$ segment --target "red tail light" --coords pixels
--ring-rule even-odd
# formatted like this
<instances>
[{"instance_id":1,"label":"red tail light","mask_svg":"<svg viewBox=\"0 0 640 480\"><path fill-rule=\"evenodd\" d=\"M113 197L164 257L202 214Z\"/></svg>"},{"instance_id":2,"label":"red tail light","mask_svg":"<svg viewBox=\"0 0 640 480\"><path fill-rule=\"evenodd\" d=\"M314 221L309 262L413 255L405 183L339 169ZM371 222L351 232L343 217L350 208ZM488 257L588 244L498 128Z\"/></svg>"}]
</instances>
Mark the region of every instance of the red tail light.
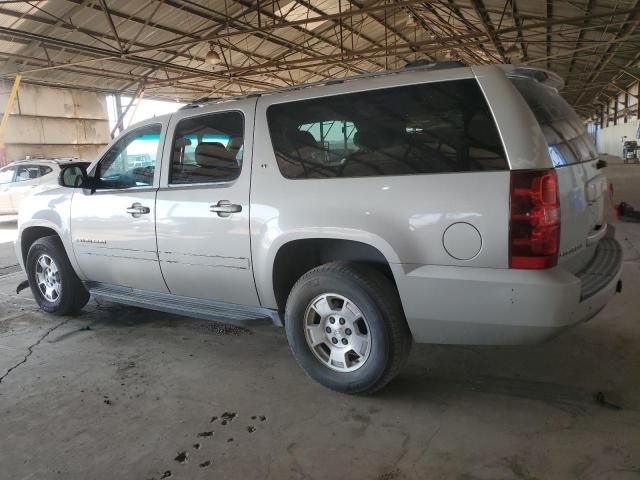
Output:
<instances>
[{"instance_id":1,"label":"red tail light","mask_svg":"<svg viewBox=\"0 0 640 480\"><path fill-rule=\"evenodd\" d=\"M560 237L560 207L558 197L556 171L552 170L517 170L511 172L510 208L509 259L510 268L519 269L546 269L557 265Z\"/></svg>"}]
</instances>

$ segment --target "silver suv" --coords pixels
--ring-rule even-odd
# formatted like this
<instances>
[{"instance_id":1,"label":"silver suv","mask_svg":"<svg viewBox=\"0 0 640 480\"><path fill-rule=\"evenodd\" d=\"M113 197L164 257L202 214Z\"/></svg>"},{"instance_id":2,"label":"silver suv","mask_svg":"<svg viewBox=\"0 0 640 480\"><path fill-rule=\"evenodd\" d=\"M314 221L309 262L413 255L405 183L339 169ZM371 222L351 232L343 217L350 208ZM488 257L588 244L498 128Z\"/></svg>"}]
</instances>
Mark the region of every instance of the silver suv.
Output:
<instances>
[{"instance_id":1,"label":"silver suv","mask_svg":"<svg viewBox=\"0 0 640 480\"><path fill-rule=\"evenodd\" d=\"M593 143L580 119L558 93L560 79L550 72L507 66L470 67L433 64L417 68L190 105L176 113L143 122L125 131L88 169L69 167L60 174L61 188L30 197L20 213L16 252L26 271L32 291L43 311L64 315L80 310L92 297L191 316L240 323L262 318L284 327L295 358L313 379L340 392L366 394L381 388L403 368L412 342L460 344L511 344L541 341L598 313L621 286L621 249L603 218L606 183Z\"/></svg>"}]
</instances>

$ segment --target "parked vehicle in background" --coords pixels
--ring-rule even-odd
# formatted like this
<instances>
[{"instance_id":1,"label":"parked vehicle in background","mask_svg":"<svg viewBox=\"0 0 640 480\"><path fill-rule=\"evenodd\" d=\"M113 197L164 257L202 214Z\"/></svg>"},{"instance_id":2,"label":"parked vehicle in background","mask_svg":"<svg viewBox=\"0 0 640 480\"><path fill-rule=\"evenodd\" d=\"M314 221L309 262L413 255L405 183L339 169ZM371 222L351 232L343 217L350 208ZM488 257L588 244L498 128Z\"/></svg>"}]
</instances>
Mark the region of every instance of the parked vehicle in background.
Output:
<instances>
[{"instance_id":1,"label":"parked vehicle in background","mask_svg":"<svg viewBox=\"0 0 640 480\"><path fill-rule=\"evenodd\" d=\"M15 161L0 169L0 214L17 214L21 204L25 198L34 193L42 191L48 188L54 188L58 186L58 178L60 171L60 166L73 162L88 166L89 162L79 162L75 159L68 158L58 159L51 159L40 158Z\"/></svg>"},{"instance_id":2,"label":"parked vehicle in background","mask_svg":"<svg viewBox=\"0 0 640 480\"><path fill-rule=\"evenodd\" d=\"M640 163L639 151L638 142L634 140L625 140L623 144L623 150L622 154L623 160L625 164L630 163Z\"/></svg>"},{"instance_id":3,"label":"parked vehicle in background","mask_svg":"<svg viewBox=\"0 0 640 480\"><path fill-rule=\"evenodd\" d=\"M516 344L542 341L599 313L621 286L622 250L603 218L607 183L595 147L580 118L558 93L560 78L547 71L509 66L435 65L190 105L171 115L154 118L127 129L89 169L66 167L60 177L61 188L32 196L20 212L16 253L26 272L34 296L43 310L59 315L79 311L93 294L96 298L197 317L242 322L265 318L284 326L296 361L318 382L340 392L366 394L381 388L404 367L412 342L462 344Z\"/></svg>"}]
</instances>

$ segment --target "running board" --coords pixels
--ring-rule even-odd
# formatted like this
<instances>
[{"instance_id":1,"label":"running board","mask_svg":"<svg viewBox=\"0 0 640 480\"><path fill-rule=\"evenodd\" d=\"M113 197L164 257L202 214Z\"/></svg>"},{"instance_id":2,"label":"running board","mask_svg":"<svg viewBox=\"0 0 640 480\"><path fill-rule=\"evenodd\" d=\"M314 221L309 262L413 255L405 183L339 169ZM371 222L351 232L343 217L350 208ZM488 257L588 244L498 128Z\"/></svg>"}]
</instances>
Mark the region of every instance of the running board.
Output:
<instances>
[{"instance_id":1,"label":"running board","mask_svg":"<svg viewBox=\"0 0 640 480\"><path fill-rule=\"evenodd\" d=\"M283 326L282 318L277 311L260 307L253 307L215 301L205 300L156 292L152 292L136 289L93 282L88 282L84 285L95 299L108 301L190 317L221 322L246 327L262 325L268 323L272 323L277 326Z\"/></svg>"}]
</instances>

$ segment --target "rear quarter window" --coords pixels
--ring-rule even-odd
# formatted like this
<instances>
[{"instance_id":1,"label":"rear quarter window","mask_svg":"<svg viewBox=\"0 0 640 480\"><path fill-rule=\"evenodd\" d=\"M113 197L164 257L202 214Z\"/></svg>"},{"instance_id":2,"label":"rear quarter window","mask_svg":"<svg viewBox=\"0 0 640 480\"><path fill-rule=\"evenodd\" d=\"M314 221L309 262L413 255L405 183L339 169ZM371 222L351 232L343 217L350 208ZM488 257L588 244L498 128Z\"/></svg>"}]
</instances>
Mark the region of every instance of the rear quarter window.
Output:
<instances>
[{"instance_id":1,"label":"rear quarter window","mask_svg":"<svg viewBox=\"0 0 640 480\"><path fill-rule=\"evenodd\" d=\"M21 165L17 167L16 182L32 180L39 178L41 176L39 167L36 165Z\"/></svg>"},{"instance_id":2,"label":"rear quarter window","mask_svg":"<svg viewBox=\"0 0 640 480\"><path fill-rule=\"evenodd\" d=\"M515 76L510 78L513 84L525 100L539 123L548 145L549 154L554 167L559 167L594 160L597 156L596 148L592 139L588 134L585 124L573 109L555 89L540 83L532 78Z\"/></svg>"},{"instance_id":3,"label":"rear quarter window","mask_svg":"<svg viewBox=\"0 0 640 480\"><path fill-rule=\"evenodd\" d=\"M502 144L491 113L476 80L470 79L389 88L272 105L267 110L268 126L278 166L284 177L292 179L382 176L505 170L507 165Z\"/></svg>"}]
</instances>

